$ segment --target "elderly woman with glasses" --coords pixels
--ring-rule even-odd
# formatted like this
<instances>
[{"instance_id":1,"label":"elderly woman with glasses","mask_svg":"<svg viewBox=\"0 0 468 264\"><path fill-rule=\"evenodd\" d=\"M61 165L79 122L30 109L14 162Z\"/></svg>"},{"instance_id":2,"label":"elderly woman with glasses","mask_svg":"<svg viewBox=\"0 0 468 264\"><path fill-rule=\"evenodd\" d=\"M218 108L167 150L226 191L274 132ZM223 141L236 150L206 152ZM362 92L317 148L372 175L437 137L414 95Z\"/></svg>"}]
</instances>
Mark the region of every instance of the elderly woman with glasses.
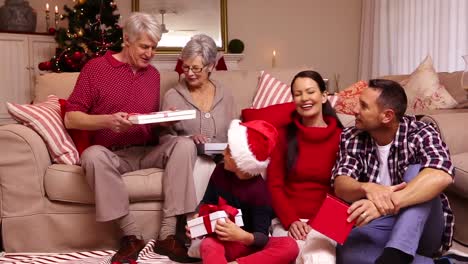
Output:
<instances>
[{"instance_id":1,"label":"elderly woman with glasses","mask_svg":"<svg viewBox=\"0 0 468 264\"><path fill-rule=\"evenodd\" d=\"M235 105L233 97L229 90L225 88L223 84L210 79L211 72L214 70L217 57L217 48L213 39L206 35L200 34L192 37L181 52L182 66L184 78L182 78L178 85L167 92L162 103L163 110L167 110L171 107L175 107L179 110L195 109L197 112L197 119L180 121L172 127L176 135L190 136L196 144L211 142L227 142L227 132L231 120L237 118Z\"/></svg>"},{"instance_id":2,"label":"elderly woman with glasses","mask_svg":"<svg viewBox=\"0 0 468 264\"><path fill-rule=\"evenodd\" d=\"M162 110L168 110L174 108L178 110L197 110L196 119L179 121L169 128L170 133L160 138L161 143L175 136L190 137L195 144L211 142L227 143L227 133L231 120L238 117L233 97L229 90L222 84L209 78L214 69L217 58L217 48L213 39L206 35L202 34L193 36L183 49L181 53L183 76L177 86L167 91L162 102ZM155 248L155 253L166 255L171 259L183 263L179 257L186 254L183 244L178 240L173 239L176 232L174 225L162 225L158 241ZM214 169L215 165L213 161L205 157L197 159L195 152L193 158L195 166L204 166L202 170L195 170L193 176L198 202L205 191L211 172L198 175L196 171L203 171L207 168Z\"/></svg>"}]
</instances>

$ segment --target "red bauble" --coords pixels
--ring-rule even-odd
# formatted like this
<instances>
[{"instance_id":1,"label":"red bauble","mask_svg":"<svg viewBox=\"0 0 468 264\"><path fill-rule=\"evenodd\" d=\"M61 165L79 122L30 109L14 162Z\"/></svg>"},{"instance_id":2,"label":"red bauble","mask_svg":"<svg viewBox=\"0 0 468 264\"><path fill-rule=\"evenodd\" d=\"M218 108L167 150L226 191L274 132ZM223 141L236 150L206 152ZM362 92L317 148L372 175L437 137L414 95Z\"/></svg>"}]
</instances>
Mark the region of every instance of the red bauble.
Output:
<instances>
[{"instance_id":1,"label":"red bauble","mask_svg":"<svg viewBox=\"0 0 468 264\"><path fill-rule=\"evenodd\" d=\"M84 53L77 51L73 53L72 58L75 61L79 61L83 58L84 54Z\"/></svg>"},{"instance_id":2,"label":"red bauble","mask_svg":"<svg viewBox=\"0 0 468 264\"><path fill-rule=\"evenodd\" d=\"M71 67L74 63L73 63L72 59L68 58L65 60L65 61L67 65Z\"/></svg>"},{"instance_id":3,"label":"red bauble","mask_svg":"<svg viewBox=\"0 0 468 264\"><path fill-rule=\"evenodd\" d=\"M47 61L39 63L38 68L40 69L38 70L45 71L51 70L51 63L50 61Z\"/></svg>"},{"instance_id":4,"label":"red bauble","mask_svg":"<svg viewBox=\"0 0 468 264\"><path fill-rule=\"evenodd\" d=\"M55 34L56 33L56 29L51 27L51 28L48 29L49 34Z\"/></svg>"}]
</instances>

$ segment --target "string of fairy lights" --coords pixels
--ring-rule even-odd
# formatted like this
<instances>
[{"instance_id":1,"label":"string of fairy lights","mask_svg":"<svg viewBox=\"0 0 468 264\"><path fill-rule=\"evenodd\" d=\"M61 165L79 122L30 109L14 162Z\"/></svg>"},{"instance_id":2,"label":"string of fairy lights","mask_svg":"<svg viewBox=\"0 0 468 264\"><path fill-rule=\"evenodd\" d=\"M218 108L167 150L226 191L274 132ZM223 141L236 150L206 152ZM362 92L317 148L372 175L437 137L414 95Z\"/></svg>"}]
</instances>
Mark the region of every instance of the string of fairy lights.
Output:
<instances>
[{"instance_id":1,"label":"string of fairy lights","mask_svg":"<svg viewBox=\"0 0 468 264\"><path fill-rule=\"evenodd\" d=\"M39 69L58 72L67 71L79 71L89 59L103 55L111 48L120 47L122 40L121 28L118 23L120 19L114 19L110 25L102 22L102 17L104 8L111 8L112 16L114 16L113 12L117 10L116 2L110 1L109 6L105 6L105 0L100 0L99 11L93 19L85 17L85 25L73 25L69 17L73 16L73 22L82 21L86 14L86 10L83 6L88 0L78 0L78 3L71 9L65 7L69 14L61 15L62 19L69 19L69 28L65 30L62 28L55 32L56 38L59 45L55 55L50 60L39 64ZM119 34L117 38L115 34Z\"/></svg>"}]
</instances>

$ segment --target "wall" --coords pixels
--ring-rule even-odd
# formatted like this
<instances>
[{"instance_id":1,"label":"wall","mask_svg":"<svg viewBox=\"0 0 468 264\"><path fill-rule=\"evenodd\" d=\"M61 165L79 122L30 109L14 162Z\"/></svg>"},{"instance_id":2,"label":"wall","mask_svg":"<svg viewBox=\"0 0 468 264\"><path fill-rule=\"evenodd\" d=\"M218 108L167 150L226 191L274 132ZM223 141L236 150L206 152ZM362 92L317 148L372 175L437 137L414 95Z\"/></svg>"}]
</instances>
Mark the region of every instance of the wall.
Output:
<instances>
[{"instance_id":1,"label":"wall","mask_svg":"<svg viewBox=\"0 0 468 264\"><path fill-rule=\"evenodd\" d=\"M296 0L292 1L278 0L228 0L228 39L238 38L244 41L246 47L244 51L245 56L239 67L246 69L256 69L271 68L272 51L277 50L276 67L310 66L318 71L326 78L333 80L335 72L340 75L340 85L342 89L357 80L359 49L361 11L362 0ZM72 7L73 0L30 0L30 5L39 12L37 31L45 31L44 15L45 3L49 2L53 12L53 6L58 5L61 9L65 3ZM121 15L125 18L131 11L131 0L116 0ZM1 5L5 0L0 0Z\"/></svg>"},{"instance_id":2,"label":"wall","mask_svg":"<svg viewBox=\"0 0 468 264\"><path fill-rule=\"evenodd\" d=\"M228 25L229 39L238 38L244 41L246 47L244 52L245 56L241 68L258 69L271 67L272 51L276 49L277 55L276 62L278 67L311 66L322 74L324 78L328 78L332 80L335 73L340 74L340 84L341 90L357 80L360 34L361 6L362 0L296 0L292 1L278 0L228 0Z\"/></svg>"}]
</instances>

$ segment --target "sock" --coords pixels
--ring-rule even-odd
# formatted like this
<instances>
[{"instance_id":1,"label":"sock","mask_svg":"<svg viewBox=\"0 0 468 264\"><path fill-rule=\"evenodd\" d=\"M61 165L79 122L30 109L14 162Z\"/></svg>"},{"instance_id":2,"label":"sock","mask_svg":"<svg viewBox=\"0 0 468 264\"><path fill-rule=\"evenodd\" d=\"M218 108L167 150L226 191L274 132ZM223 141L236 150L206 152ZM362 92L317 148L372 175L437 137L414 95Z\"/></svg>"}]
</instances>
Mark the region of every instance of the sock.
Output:
<instances>
[{"instance_id":1,"label":"sock","mask_svg":"<svg viewBox=\"0 0 468 264\"><path fill-rule=\"evenodd\" d=\"M397 263L404 264L410 264L414 257L402 251L395 248L387 247L388 248L384 248L383 252L377 259L375 263L378 264L393 264Z\"/></svg>"},{"instance_id":2,"label":"sock","mask_svg":"<svg viewBox=\"0 0 468 264\"><path fill-rule=\"evenodd\" d=\"M172 216L168 217L165 217L162 219L160 231L159 235L159 239L162 240L166 239L169 235L174 235L176 234L176 230L177 220L176 216Z\"/></svg>"},{"instance_id":3,"label":"sock","mask_svg":"<svg viewBox=\"0 0 468 264\"><path fill-rule=\"evenodd\" d=\"M142 236L140 231L137 226L135 221L132 215L130 213L118 219L117 220L118 223L120 228L121 229L124 236L134 235L138 238L141 239Z\"/></svg>"}]
</instances>

